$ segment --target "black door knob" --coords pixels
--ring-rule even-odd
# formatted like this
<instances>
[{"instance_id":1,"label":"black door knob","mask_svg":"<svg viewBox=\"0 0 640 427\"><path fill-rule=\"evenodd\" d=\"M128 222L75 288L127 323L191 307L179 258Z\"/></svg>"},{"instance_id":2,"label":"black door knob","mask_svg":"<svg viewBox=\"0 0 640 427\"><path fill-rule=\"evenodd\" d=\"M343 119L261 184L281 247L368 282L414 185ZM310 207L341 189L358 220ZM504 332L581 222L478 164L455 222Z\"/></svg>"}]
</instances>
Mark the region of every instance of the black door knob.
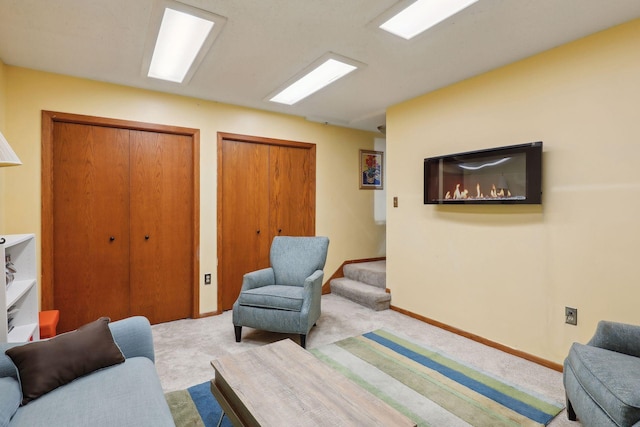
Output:
<instances>
[{"instance_id":1,"label":"black door knob","mask_svg":"<svg viewBox=\"0 0 640 427\"><path fill-rule=\"evenodd\" d=\"M109 240L112 242L116 239L115 238L114 236L110 236Z\"/></svg>"},{"instance_id":2,"label":"black door knob","mask_svg":"<svg viewBox=\"0 0 640 427\"><path fill-rule=\"evenodd\" d=\"M149 235L145 235L145 240L149 240L150 236Z\"/></svg>"}]
</instances>

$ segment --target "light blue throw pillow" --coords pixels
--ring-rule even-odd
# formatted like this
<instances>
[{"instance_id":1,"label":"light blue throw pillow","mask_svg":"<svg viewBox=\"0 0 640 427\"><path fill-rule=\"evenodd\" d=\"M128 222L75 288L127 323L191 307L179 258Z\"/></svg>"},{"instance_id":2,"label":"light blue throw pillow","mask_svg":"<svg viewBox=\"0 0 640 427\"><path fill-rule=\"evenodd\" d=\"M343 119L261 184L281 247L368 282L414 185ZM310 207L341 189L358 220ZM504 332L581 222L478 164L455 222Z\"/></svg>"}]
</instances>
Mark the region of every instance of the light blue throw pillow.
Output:
<instances>
[{"instance_id":1,"label":"light blue throw pillow","mask_svg":"<svg viewBox=\"0 0 640 427\"><path fill-rule=\"evenodd\" d=\"M20 387L18 381L10 377L2 377L0 380L0 427L7 427L11 419L17 410L22 399Z\"/></svg>"}]
</instances>

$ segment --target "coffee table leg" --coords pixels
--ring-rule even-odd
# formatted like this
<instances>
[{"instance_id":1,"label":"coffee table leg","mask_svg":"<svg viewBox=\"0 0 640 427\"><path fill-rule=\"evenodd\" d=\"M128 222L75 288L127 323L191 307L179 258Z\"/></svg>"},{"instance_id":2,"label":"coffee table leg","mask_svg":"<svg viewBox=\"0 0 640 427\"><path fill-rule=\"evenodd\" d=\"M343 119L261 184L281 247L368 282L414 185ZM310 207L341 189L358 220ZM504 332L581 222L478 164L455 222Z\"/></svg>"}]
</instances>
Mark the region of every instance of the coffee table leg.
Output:
<instances>
[{"instance_id":1,"label":"coffee table leg","mask_svg":"<svg viewBox=\"0 0 640 427\"><path fill-rule=\"evenodd\" d=\"M221 414L219 420L217 424L217 427L220 427L222 423L225 413L223 409L221 412Z\"/></svg>"}]
</instances>

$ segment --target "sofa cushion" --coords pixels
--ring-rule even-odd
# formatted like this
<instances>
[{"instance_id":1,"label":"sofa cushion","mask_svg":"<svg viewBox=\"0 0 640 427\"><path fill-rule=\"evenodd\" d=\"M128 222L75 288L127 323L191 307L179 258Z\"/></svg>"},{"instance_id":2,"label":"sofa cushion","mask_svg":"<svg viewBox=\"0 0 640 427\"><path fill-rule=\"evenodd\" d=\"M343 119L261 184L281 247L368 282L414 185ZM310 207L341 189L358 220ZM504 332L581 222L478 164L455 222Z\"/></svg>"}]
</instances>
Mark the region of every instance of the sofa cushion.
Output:
<instances>
[{"instance_id":1,"label":"sofa cushion","mask_svg":"<svg viewBox=\"0 0 640 427\"><path fill-rule=\"evenodd\" d=\"M290 311L301 311L304 298L304 288L295 286L270 285L248 290L241 292L238 299L240 305Z\"/></svg>"},{"instance_id":2,"label":"sofa cushion","mask_svg":"<svg viewBox=\"0 0 640 427\"><path fill-rule=\"evenodd\" d=\"M567 361L581 386L586 392L607 414L613 420L619 425L633 425L640 420L640 358L635 357L596 347L574 343L571 348Z\"/></svg>"},{"instance_id":3,"label":"sofa cushion","mask_svg":"<svg viewBox=\"0 0 640 427\"><path fill-rule=\"evenodd\" d=\"M46 394L25 406L19 407L12 421L11 427L42 427L59 426L72 427L103 426L134 427L164 427L175 426L153 363L147 357L135 357L127 359L124 363L100 370L77 379Z\"/></svg>"},{"instance_id":4,"label":"sofa cushion","mask_svg":"<svg viewBox=\"0 0 640 427\"><path fill-rule=\"evenodd\" d=\"M49 340L34 342L8 349L6 353L12 360L18 369L20 383L22 390L22 406L46 393L72 381L77 378L102 368L124 362L124 357L115 343L108 325L109 319L104 317L79 328L77 330L60 335Z\"/></svg>"},{"instance_id":5,"label":"sofa cushion","mask_svg":"<svg viewBox=\"0 0 640 427\"><path fill-rule=\"evenodd\" d=\"M9 423L19 406L21 399L21 393L19 383L14 378L8 377L0 378L0 427L7 427Z\"/></svg>"}]
</instances>

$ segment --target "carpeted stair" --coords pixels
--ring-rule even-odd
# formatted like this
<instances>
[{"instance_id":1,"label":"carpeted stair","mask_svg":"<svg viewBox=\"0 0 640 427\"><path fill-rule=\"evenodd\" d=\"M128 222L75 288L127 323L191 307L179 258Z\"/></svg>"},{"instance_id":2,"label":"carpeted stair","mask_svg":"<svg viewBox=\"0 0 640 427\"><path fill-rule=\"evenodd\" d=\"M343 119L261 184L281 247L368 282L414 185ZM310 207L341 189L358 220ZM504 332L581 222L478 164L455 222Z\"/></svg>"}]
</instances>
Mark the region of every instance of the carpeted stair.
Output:
<instances>
[{"instance_id":1,"label":"carpeted stair","mask_svg":"<svg viewBox=\"0 0 640 427\"><path fill-rule=\"evenodd\" d=\"M388 309L390 305L391 298L391 294L386 291L386 261L380 261L346 264L343 268L344 277L331 280L330 284L331 292L351 300L359 304L377 311Z\"/></svg>"}]
</instances>

